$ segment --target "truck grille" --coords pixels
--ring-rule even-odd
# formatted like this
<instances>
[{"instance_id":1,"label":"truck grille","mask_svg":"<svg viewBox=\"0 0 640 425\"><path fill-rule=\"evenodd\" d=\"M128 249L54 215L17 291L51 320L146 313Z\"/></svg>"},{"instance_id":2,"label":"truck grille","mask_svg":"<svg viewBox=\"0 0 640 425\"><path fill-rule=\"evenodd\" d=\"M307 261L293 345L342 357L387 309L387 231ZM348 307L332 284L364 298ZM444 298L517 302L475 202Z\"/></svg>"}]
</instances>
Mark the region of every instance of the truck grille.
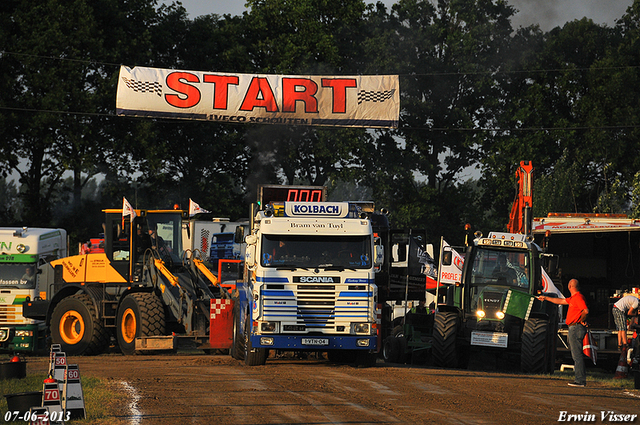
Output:
<instances>
[{"instance_id":1,"label":"truck grille","mask_svg":"<svg viewBox=\"0 0 640 425\"><path fill-rule=\"evenodd\" d=\"M28 322L22 315L22 305L0 305L0 325L17 324L23 324Z\"/></svg>"},{"instance_id":2,"label":"truck grille","mask_svg":"<svg viewBox=\"0 0 640 425\"><path fill-rule=\"evenodd\" d=\"M264 320L282 322L284 331L308 332L318 331L327 332L348 330L351 322L365 322L369 320L369 298L372 294L366 290L367 285L306 285L302 284L295 286L295 290L285 289L285 285L270 285L264 287L262 293L264 304Z\"/></svg>"},{"instance_id":3,"label":"truck grille","mask_svg":"<svg viewBox=\"0 0 640 425\"><path fill-rule=\"evenodd\" d=\"M336 293L334 285L298 285L297 310L297 325L304 325L307 329L335 327L335 303Z\"/></svg>"}]
</instances>

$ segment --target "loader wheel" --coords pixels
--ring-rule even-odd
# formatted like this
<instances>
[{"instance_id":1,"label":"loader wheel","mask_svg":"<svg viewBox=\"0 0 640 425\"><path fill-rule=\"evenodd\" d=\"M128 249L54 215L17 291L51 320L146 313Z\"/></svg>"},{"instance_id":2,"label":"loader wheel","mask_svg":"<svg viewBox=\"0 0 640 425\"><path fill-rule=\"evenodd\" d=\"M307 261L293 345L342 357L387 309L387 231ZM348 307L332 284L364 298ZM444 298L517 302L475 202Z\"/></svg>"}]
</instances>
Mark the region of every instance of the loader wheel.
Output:
<instances>
[{"instance_id":1,"label":"loader wheel","mask_svg":"<svg viewBox=\"0 0 640 425\"><path fill-rule=\"evenodd\" d=\"M61 349L69 355L96 355L101 353L108 347L110 339L108 331L103 326L98 317L96 308L91 298L86 294L75 294L60 301L56 306L52 314L50 325L53 343L61 345Z\"/></svg>"},{"instance_id":2,"label":"loader wheel","mask_svg":"<svg viewBox=\"0 0 640 425\"><path fill-rule=\"evenodd\" d=\"M442 312L436 314L433 327L433 340L432 351L434 363L437 366L450 368L459 366L458 353L456 345L456 341L458 325L458 317L456 313L452 312Z\"/></svg>"},{"instance_id":3,"label":"loader wheel","mask_svg":"<svg viewBox=\"0 0 640 425\"><path fill-rule=\"evenodd\" d=\"M548 349L549 341L549 321L538 318L531 318L525 322L523 329L521 355L521 370L525 373L533 373L537 374L544 373L549 373L549 366L551 363L548 358L550 350Z\"/></svg>"},{"instance_id":4,"label":"loader wheel","mask_svg":"<svg viewBox=\"0 0 640 425\"><path fill-rule=\"evenodd\" d=\"M154 293L133 293L126 296L118 308L116 329L118 344L123 354L127 355L138 354L135 349L135 339L138 337L153 336L160 336L165 334L166 323L164 308L159 298Z\"/></svg>"}]
</instances>

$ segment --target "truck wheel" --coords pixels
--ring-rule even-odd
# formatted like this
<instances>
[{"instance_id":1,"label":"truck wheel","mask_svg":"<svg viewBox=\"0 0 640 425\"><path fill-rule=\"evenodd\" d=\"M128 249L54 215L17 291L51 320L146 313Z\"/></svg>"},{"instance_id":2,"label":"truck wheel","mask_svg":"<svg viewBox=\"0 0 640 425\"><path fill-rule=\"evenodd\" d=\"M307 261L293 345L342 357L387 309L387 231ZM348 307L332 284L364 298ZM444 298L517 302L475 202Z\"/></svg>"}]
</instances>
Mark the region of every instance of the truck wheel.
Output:
<instances>
[{"instance_id":1,"label":"truck wheel","mask_svg":"<svg viewBox=\"0 0 640 425\"><path fill-rule=\"evenodd\" d=\"M245 360L245 364L249 366L257 366L265 364L270 350L263 348L253 348L252 345L250 336L251 332L250 327L250 319L247 317L245 320L245 354L244 356Z\"/></svg>"},{"instance_id":2,"label":"truck wheel","mask_svg":"<svg viewBox=\"0 0 640 425\"><path fill-rule=\"evenodd\" d=\"M233 311L233 344L230 350L231 357L237 360L243 361L245 353L245 343L244 336L242 332L242 328L240 310L239 300L236 300Z\"/></svg>"},{"instance_id":3,"label":"truck wheel","mask_svg":"<svg viewBox=\"0 0 640 425\"><path fill-rule=\"evenodd\" d=\"M135 347L135 340L137 337L165 335L166 322L164 308L159 298L154 293L133 293L126 296L119 306L117 316L116 331L118 344L123 354L128 355L136 354Z\"/></svg>"},{"instance_id":4,"label":"truck wheel","mask_svg":"<svg viewBox=\"0 0 640 425\"><path fill-rule=\"evenodd\" d=\"M63 351L70 355L94 355L102 353L108 346L110 339L108 331L104 328L98 317L96 308L91 298L86 294L75 294L60 301L53 310L50 324L52 337L52 343L60 344Z\"/></svg>"},{"instance_id":5,"label":"truck wheel","mask_svg":"<svg viewBox=\"0 0 640 425\"><path fill-rule=\"evenodd\" d=\"M383 345L383 358L386 363L398 363L400 359L401 354L401 349L400 344L397 338L393 336L389 336L384 340Z\"/></svg>"},{"instance_id":6,"label":"truck wheel","mask_svg":"<svg viewBox=\"0 0 640 425\"><path fill-rule=\"evenodd\" d=\"M435 366L452 368L459 366L458 355L458 351L456 345L456 341L458 325L458 317L456 313L452 312L442 312L436 314L434 319L433 332L432 353Z\"/></svg>"},{"instance_id":7,"label":"truck wheel","mask_svg":"<svg viewBox=\"0 0 640 425\"><path fill-rule=\"evenodd\" d=\"M522 337L521 360L521 370L526 373L549 373L548 368L550 363L548 357L548 345L549 337L548 333L549 325L548 321L540 318L531 318L525 322Z\"/></svg>"}]
</instances>

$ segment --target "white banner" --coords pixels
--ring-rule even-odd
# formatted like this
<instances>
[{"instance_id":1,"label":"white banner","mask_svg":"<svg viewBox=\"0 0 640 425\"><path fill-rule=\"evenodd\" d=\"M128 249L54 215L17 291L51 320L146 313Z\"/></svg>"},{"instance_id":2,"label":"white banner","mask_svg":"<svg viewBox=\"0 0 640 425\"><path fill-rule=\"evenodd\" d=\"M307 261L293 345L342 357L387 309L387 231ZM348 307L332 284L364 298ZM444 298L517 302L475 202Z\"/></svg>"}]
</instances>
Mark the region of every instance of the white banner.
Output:
<instances>
[{"instance_id":1,"label":"white banner","mask_svg":"<svg viewBox=\"0 0 640 425\"><path fill-rule=\"evenodd\" d=\"M116 110L118 115L215 121L216 122L330 126L380 128L394 128L398 126L400 106L399 79L397 75L375 76L291 76L202 72L138 67L132 68L121 66L117 89Z\"/></svg>"}]
</instances>

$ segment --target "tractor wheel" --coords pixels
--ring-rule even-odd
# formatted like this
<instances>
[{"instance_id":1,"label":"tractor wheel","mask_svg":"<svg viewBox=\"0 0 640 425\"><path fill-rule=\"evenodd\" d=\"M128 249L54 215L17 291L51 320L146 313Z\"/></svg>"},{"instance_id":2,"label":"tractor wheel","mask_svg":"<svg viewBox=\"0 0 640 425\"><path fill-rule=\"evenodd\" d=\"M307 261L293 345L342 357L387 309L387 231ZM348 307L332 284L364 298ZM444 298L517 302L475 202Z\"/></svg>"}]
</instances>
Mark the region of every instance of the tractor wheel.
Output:
<instances>
[{"instance_id":1,"label":"tractor wheel","mask_svg":"<svg viewBox=\"0 0 640 425\"><path fill-rule=\"evenodd\" d=\"M152 293L133 293L126 296L118 308L116 331L118 344L123 354L127 355L138 354L135 349L135 340L137 337L160 336L165 334L166 324L165 311L162 303L158 297Z\"/></svg>"},{"instance_id":2,"label":"tractor wheel","mask_svg":"<svg viewBox=\"0 0 640 425\"><path fill-rule=\"evenodd\" d=\"M544 373L549 373L549 368L550 362L548 357L550 353L548 349L549 341L549 321L538 318L531 318L525 322L522 337L521 360L521 370L526 373L533 373L537 374Z\"/></svg>"},{"instance_id":3,"label":"tractor wheel","mask_svg":"<svg viewBox=\"0 0 640 425\"><path fill-rule=\"evenodd\" d=\"M442 312L436 314L433 329L433 339L432 352L435 365L441 367L459 367L458 355L458 351L456 346L456 342L458 326L458 315L453 312Z\"/></svg>"},{"instance_id":4,"label":"tractor wheel","mask_svg":"<svg viewBox=\"0 0 640 425\"><path fill-rule=\"evenodd\" d=\"M393 336L389 336L384 340L382 352L385 363L398 363L402 354L401 349L399 342L397 338Z\"/></svg>"},{"instance_id":5,"label":"tractor wheel","mask_svg":"<svg viewBox=\"0 0 640 425\"><path fill-rule=\"evenodd\" d=\"M50 325L53 344L60 344L63 351L70 355L94 355L102 353L108 347L110 340L109 334L98 317L96 308L91 298L86 294L75 294L60 301L54 309Z\"/></svg>"},{"instance_id":6,"label":"tractor wheel","mask_svg":"<svg viewBox=\"0 0 640 425\"><path fill-rule=\"evenodd\" d=\"M240 309L239 300L236 300L233 311L233 344L229 351L232 358L242 361L245 357L245 343L244 336L242 332L241 316Z\"/></svg>"},{"instance_id":7,"label":"tractor wheel","mask_svg":"<svg viewBox=\"0 0 640 425\"><path fill-rule=\"evenodd\" d=\"M244 335L245 355L244 354L245 362L246 366L255 366L264 365L266 361L269 354L269 350L264 348L253 348L251 341L251 326L249 317L245 317L245 331Z\"/></svg>"}]
</instances>

